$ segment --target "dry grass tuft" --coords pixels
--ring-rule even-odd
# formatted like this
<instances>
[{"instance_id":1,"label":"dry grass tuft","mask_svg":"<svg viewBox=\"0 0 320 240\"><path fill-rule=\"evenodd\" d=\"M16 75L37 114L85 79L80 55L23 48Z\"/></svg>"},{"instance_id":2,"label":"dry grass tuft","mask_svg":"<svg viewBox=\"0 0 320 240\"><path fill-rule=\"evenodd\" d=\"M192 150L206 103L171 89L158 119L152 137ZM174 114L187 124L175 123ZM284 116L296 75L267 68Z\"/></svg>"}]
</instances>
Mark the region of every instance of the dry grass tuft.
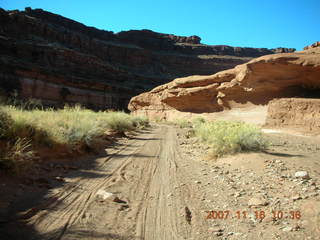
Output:
<instances>
[{"instance_id":1,"label":"dry grass tuft","mask_svg":"<svg viewBox=\"0 0 320 240\"><path fill-rule=\"evenodd\" d=\"M208 122L198 123L194 125L195 131L195 135L205 142L211 145L211 152L215 157L219 157L228 154L234 154L240 152L257 151L261 151L267 149L268 143L262 135L261 129L254 125L248 124L243 122L229 121L215 121L213 122Z\"/></svg>"},{"instance_id":2,"label":"dry grass tuft","mask_svg":"<svg viewBox=\"0 0 320 240\"><path fill-rule=\"evenodd\" d=\"M70 148L78 148L82 146L92 150L101 138L102 139L107 131L112 131L118 133L123 133L147 126L149 125L149 121L145 118L132 116L123 112L96 112L80 107L82 106L69 107L59 110L48 109L44 110L39 109L25 110L23 108L12 106L0 106L0 141L6 142L10 145L3 150L1 165L8 167L11 163L17 167L20 160L26 162L35 154L29 149L45 146L51 147L64 145Z\"/></svg>"}]
</instances>

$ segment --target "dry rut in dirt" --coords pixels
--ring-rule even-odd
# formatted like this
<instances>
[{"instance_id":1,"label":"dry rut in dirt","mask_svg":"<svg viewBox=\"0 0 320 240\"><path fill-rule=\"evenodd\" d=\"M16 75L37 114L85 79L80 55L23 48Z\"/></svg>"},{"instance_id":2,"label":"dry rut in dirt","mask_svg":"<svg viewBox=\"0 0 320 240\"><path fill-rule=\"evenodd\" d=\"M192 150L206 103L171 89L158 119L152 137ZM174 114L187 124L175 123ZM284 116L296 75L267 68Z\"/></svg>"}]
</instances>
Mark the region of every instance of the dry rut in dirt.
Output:
<instances>
[{"instance_id":1,"label":"dry rut in dirt","mask_svg":"<svg viewBox=\"0 0 320 240\"><path fill-rule=\"evenodd\" d=\"M67 183L59 189L54 189L48 194L47 199L31 218L27 219L29 225L33 227L42 239L170 239L187 239L194 234L191 227L192 213L188 212L190 208L188 200L191 196L194 196L193 189L186 186L183 191L174 191L180 186L185 173L179 170L178 163L180 156L176 130L172 127L163 125L155 127L132 138L120 147L107 149L108 157L99 159L95 168L89 175L83 176L79 173L75 172L78 176L67 179ZM98 196L101 191L113 193L111 197L103 199ZM172 192L176 192L173 198Z\"/></svg>"}]
</instances>

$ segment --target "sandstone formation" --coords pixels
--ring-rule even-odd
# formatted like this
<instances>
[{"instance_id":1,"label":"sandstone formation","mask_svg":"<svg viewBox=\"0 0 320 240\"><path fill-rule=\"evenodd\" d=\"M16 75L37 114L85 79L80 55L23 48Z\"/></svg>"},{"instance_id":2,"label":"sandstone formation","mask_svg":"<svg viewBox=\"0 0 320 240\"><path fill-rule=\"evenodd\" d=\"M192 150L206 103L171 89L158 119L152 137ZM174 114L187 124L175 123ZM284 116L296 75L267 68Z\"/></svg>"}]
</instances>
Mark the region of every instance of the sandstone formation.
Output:
<instances>
[{"instance_id":1,"label":"sandstone formation","mask_svg":"<svg viewBox=\"0 0 320 240\"><path fill-rule=\"evenodd\" d=\"M131 97L177 78L195 74L206 75L230 68L248 61L254 57L277 52L289 52L295 50L282 48L269 50L270 49L239 48L227 46L212 46L201 44L201 39L196 36L184 37L158 33L148 30L136 30L117 33L96 29L58 15L38 9L25 8L25 11L6 11L0 8L0 87L9 93L14 89L19 89L20 95L25 98L38 98L51 105L61 105L67 102L81 102L89 107L98 108L126 108L128 102Z\"/></svg>"},{"instance_id":2,"label":"sandstone formation","mask_svg":"<svg viewBox=\"0 0 320 240\"><path fill-rule=\"evenodd\" d=\"M239 65L232 69L219 72L213 75L205 76L193 76L182 78L178 78L167 84L155 88L149 92L144 93L131 99L129 105L129 109L136 114L144 114L161 118L172 118L179 113L205 113L207 114L219 112L226 110L238 111L237 116L246 113L240 110L245 108L245 110L259 106L266 106L273 98L292 97L320 97L320 48L313 48L302 52L276 54L263 56L252 60L247 63ZM258 115L266 114L265 110L261 112L257 111Z\"/></svg>"},{"instance_id":3,"label":"sandstone formation","mask_svg":"<svg viewBox=\"0 0 320 240\"><path fill-rule=\"evenodd\" d=\"M320 41L318 41L308 46L304 47L304 50L306 50L314 48L320 47Z\"/></svg>"},{"instance_id":4,"label":"sandstone formation","mask_svg":"<svg viewBox=\"0 0 320 240\"><path fill-rule=\"evenodd\" d=\"M316 134L320 134L320 99L298 98L283 98L281 99L275 99L270 102L268 106L268 112L266 122L266 127L279 128L289 128L294 129L300 131Z\"/></svg>"}]
</instances>

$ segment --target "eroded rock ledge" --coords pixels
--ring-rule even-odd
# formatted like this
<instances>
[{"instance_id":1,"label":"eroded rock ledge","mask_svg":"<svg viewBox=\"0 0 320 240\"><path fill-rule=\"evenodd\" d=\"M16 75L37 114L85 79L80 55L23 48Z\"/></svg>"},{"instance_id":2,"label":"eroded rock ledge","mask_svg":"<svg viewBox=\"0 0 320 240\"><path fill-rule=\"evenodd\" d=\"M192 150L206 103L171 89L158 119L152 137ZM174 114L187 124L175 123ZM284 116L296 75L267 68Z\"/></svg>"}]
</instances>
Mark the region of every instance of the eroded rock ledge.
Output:
<instances>
[{"instance_id":1,"label":"eroded rock ledge","mask_svg":"<svg viewBox=\"0 0 320 240\"><path fill-rule=\"evenodd\" d=\"M193 76L182 78L178 78L167 84L155 88L149 92L144 93L131 99L129 104L129 108L132 112L151 116L156 116L162 118L168 118L171 114L179 112L188 113L212 113L235 109L244 109L256 106L266 106L273 98L292 97L320 97L320 55L320 48L312 48L301 52L277 54L264 56L254 59L247 63L239 65L232 69L219 72L213 75L205 76Z\"/></svg>"}]
</instances>

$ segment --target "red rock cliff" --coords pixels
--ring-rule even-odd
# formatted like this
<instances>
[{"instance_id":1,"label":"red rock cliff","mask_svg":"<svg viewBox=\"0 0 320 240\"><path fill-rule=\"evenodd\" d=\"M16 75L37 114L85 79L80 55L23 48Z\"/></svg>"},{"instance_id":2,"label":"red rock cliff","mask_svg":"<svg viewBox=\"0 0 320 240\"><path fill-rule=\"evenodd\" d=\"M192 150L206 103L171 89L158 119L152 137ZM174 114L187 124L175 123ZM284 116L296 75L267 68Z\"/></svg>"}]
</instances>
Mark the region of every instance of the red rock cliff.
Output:
<instances>
[{"instance_id":1,"label":"red rock cliff","mask_svg":"<svg viewBox=\"0 0 320 240\"><path fill-rule=\"evenodd\" d=\"M196 74L211 74L248 61L254 57L281 51L281 52L294 51L293 49L272 49L236 48L228 46L209 46L200 43L201 39L196 36L184 37L158 33L148 30L122 32L115 34L109 31L99 30L52 13L37 9L26 8L26 11L6 11L0 8L0 87L8 91L18 88L23 98L38 98L49 104L61 105L67 102L79 102L93 108L126 108L128 102L131 97L176 78Z\"/></svg>"}]
</instances>

